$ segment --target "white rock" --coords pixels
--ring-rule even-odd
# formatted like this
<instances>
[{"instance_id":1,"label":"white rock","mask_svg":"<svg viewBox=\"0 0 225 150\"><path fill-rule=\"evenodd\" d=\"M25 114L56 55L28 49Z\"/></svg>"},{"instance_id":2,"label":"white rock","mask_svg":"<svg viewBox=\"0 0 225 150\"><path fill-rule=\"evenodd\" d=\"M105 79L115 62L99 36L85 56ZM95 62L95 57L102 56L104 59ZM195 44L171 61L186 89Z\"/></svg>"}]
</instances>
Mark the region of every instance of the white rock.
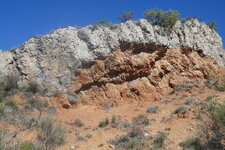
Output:
<instances>
[{"instance_id":1,"label":"white rock","mask_svg":"<svg viewBox=\"0 0 225 150\"><path fill-rule=\"evenodd\" d=\"M71 144L70 149L74 150L75 148L76 147L72 145Z\"/></svg>"},{"instance_id":2,"label":"white rock","mask_svg":"<svg viewBox=\"0 0 225 150\"><path fill-rule=\"evenodd\" d=\"M143 137L148 137L149 135L149 134L145 132L143 135L145 136Z\"/></svg>"}]
</instances>

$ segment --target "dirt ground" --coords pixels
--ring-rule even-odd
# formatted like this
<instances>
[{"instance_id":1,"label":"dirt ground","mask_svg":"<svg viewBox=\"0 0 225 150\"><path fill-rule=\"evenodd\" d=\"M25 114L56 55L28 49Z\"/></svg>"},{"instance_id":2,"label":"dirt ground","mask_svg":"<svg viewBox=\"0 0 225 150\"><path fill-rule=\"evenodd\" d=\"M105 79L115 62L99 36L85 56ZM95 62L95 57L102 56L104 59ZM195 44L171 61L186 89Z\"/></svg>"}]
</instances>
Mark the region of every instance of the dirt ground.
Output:
<instances>
[{"instance_id":1,"label":"dirt ground","mask_svg":"<svg viewBox=\"0 0 225 150\"><path fill-rule=\"evenodd\" d=\"M217 95L221 97L225 97L225 93L206 88L194 88L188 92L179 92L167 95L158 101L151 100L151 96L146 102L141 101L127 102L122 102L116 105L106 104L101 106L92 104L90 105L85 105L81 104L70 108L56 107L57 113L50 114L46 113L42 113L42 117L49 116L49 115L57 119L66 129L66 135L65 144L57 148L57 150L69 150L73 149L80 150L110 150L115 148L109 141L115 138L128 133L130 129L120 127L119 125L125 122L132 124L133 118L141 114L146 115L149 120L149 125L141 127L143 129L147 136L155 137L158 132L164 132L167 136L165 143L165 149L170 150L181 150L180 142L192 137L199 132L197 116L198 105L205 102L205 100L208 96ZM25 130L16 135L23 141L34 141L37 134L37 130ZM113 126L109 123L106 127L99 127L99 123L107 118L111 121L113 117L117 118L119 126ZM183 115L174 114L175 110L180 106L184 106L188 109L187 113ZM0 126L8 127L11 130L18 130L18 128L12 125L2 122ZM84 124L82 127L78 127L72 123L78 119ZM157 107L156 111L152 113L147 113L148 107ZM15 100L20 103L24 103L22 99L15 96ZM28 117L33 116L38 117L40 113L34 112Z\"/></svg>"},{"instance_id":2,"label":"dirt ground","mask_svg":"<svg viewBox=\"0 0 225 150\"><path fill-rule=\"evenodd\" d=\"M166 96L163 100L159 101L151 101L151 97L147 102L137 102L121 104L106 110L102 106L86 105L67 110L58 108L59 112L56 116L58 118L64 123L68 132L66 141L68 142L63 146L57 149L60 150L66 150L73 146L80 150L106 150L113 149L113 146L108 142L115 137L126 134L126 131L122 131L118 129L114 128L109 125L103 128L98 127L99 122L107 118L112 118L112 116L118 116L124 121L132 122L132 119L140 114L146 114L149 120L150 120L150 124L144 127L145 132L152 136L156 135L158 131L164 132L168 134L166 141L166 149L171 150L177 150L182 149L179 145L179 143L197 134L198 128L196 117L194 113L197 109L197 103L204 102L207 97L213 95L224 96L224 92L216 92L212 90L206 88L204 89L196 89L189 93L184 92L177 94L173 94ZM188 108L189 112L184 116L177 116L172 114L179 106L184 106ZM84 127L78 128L67 124L72 123L75 119L79 119L84 123ZM145 112L148 108L154 106L158 106L159 110L155 113L150 114ZM192 98L195 100L190 104L185 104L185 99ZM78 140L78 136L85 137L85 135L90 135L92 136L83 140Z\"/></svg>"}]
</instances>

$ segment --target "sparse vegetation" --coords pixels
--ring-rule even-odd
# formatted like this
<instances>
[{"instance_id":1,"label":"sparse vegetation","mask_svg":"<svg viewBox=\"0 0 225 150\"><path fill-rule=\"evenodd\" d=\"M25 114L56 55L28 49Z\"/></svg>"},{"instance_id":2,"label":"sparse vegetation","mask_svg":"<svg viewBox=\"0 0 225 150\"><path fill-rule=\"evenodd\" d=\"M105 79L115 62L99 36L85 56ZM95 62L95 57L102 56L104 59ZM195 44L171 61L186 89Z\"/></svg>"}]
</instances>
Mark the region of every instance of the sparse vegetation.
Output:
<instances>
[{"instance_id":1,"label":"sparse vegetation","mask_svg":"<svg viewBox=\"0 0 225 150\"><path fill-rule=\"evenodd\" d=\"M7 99L4 103L5 106L9 106L15 108L17 108L17 103L14 101L10 99L8 101Z\"/></svg>"},{"instance_id":2,"label":"sparse vegetation","mask_svg":"<svg viewBox=\"0 0 225 150\"><path fill-rule=\"evenodd\" d=\"M123 12L122 11L121 16L118 16L118 20L121 22L125 22L133 19L134 15L134 13L132 12Z\"/></svg>"},{"instance_id":3,"label":"sparse vegetation","mask_svg":"<svg viewBox=\"0 0 225 150\"><path fill-rule=\"evenodd\" d=\"M7 92L3 90L1 90L0 93L0 102L7 96Z\"/></svg>"},{"instance_id":4,"label":"sparse vegetation","mask_svg":"<svg viewBox=\"0 0 225 150\"><path fill-rule=\"evenodd\" d=\"M10 99L9 100L5 100L4 105L4 112L15 112L18 108L17 103L14 101Z\"/></svg>"},{"instance_id":5,"label":"sparse vegetation","mask_svg":"<svg viewBox=\"0 0 225 150\"><path fill-rule=\"evenodd\" d=\"M202 150L206 149L209 150L220 149L224 149L225 145L223 141L225 140L225 117L224 119L225 113L225 104L224 99L214 98L210 97L207 101L207 105L203 105L201 109L200 110L200 126L199 128L200 130L194 139L195 140L188 140L182 143L181 142L181 146L186 147L190 147L197 150Z\"/></svg>"},{"instance_id":6,"label":"sparse vegetation","mask_svg":"<svg viewBox=\"0 0 225 150\"><path fill-rule=\"evenodd\" d=\"M208 81L205 83L207 87L218 91L225 91L225 78L224 77L220 77L211 75L208 77Z\"/></svg>"},{"instance_id":7,"label":"sparse vegetation","mask_svg":"<svg viewBox=\"0 0 225 150\"><path fill-rule=\"evenodd\" d=\"M176 109L174 112L176 114L182 114L182 115L187 113L188 112L188 108L184 106L180 106L177 108Z\"/></svg>"},{"instance_id":8,"label":"sparse vegetation","mask_svg":"<svg viewBox=\"0 0 225 150\"><path fill-rule=\"evenodd\" d=\"M77 136L77 140L80 141L85 141L91 138L92 138L92 134L87 134L83 136L78 135L80 136Z\"/></svg>"},{"instance_id":9,"label":"sparse vegetation","mask_svg":"<svg viewBox=\"0 0 225 150\"><path fill-rule=\"evenodd\" d=\"M4 100L7 96L11 96L12 95L16 92L18 88L18 83L17 85L18 80L19 80L17 76L13 75L10 75L6 77L0 81L0 102Z\"/></svg>"},{"instance_id":10,"label":"sparse vegetation","mask_svg":"<svg viewBox=\"0 0 225 150\"><path fill-rule=\"evenodd\" d=\"M212 99L218 97L215 95L210 95L212 96L208 96L205 101L208 102L210 102Z\"/></svg>"},{"instance_id":11,"label":"sparse vegetation","mask_svg":"<svg viewBox=\"0 0 225 150\"><path fill-rule=\"evenodd\" d=\"M0 113L2 116L6 114L4 113L7 113L16 112L18 108L17 103L14 101L10 99L8 99L4 100L1 104L0 102Z\"/></svg>"},{"instance_id":12,"label":"sparse vegetation","mask_svg":"<svg viewBox=\"0 0 225 150\"><path fill-rule=\"evenodd\" d=\"M164 147L165 146L164 143L167 137L167 135L163 132L158 132L158 133L154 139L153 142L153 146L154 144L153 149L159 149Z\"/></svg>"},{"instance_id":13,"label":"sparse vegetation","mask_svg":"<svg viewBox=\"0 0 225 150\"><path fill-rule=\"evenodd\" d=\"M143 131L139 128L134 128L126 135L125 135L118 137L115 139L110 141L110 143L112 143L115 147L116 149L121 150L131 149L136 150L142 150L151 148L149 146L150 137L144 136L144 135Z\"/></svg>"},{"instance_id":14,"label":"sparse vegetation","mask_svg":"<svg viewBox=\"0 0 225 150\"><path fill-rule=\"evenodd\" d=\"M57 112L57 108L53 106L48 107L45 111L45 112L52 114L56 114Z\"/></svg>"},{"instance_id":15,"label":"sparse vegetation","mask_svg":"<svg viewBox=\"0 0 225 150\"><path fill-rule=\"evenodd\" d=\"M189 105L196 101L196 99L191 97L192 98L188 98L184 100L185 102L184 103L185 105Z\"/></svg>"},{"instance_id":16,"label":"sparse vegetation","mask_svg":"<svg viewBox=\"0 0 225 150\"><path fill-rule=\"evenodd\" d=\"M75 96L72 92L67 92L66 95L67 99L68 97L69 102L72 106L74 103L76 105L80 103L81 102L79 98Z\"/></svg>"},{"instance_id":17,"label":"sparse vegetation","mask_svg":"<svg viewBox=\"0 0 225 150\"><path fill-rule=\"evenodd\" d=\"M178 20L180 16L179 12L177 11L171 10L165 11L158 9L151 9L144 12L144 14L145 18L150 21L153 25L158 25L165 28L171 28L175 25Z\"/></svg>"},{"instance_id":18,"label":"sparse vegetation","mask_svg":"<svg viewBox=\"0 0 225 150\"><path fill-rule=\"evenodd\" d=\"M114 114L111 119L111 123L110 121L112 127L116 128L117 126L118 128L119 122L119 117L115 116Z\"/></svg>"},{"instance_id":19,"label":"sparse vegetation","mask_svg":"<svg viewBox=\"0 0 225 150\"><path fill-rule=\"evenodd\" d=\"M4 113L4 104L2 103L0 103L0 113L2 117Z\"/></svg>"},{"instance_id":20,"label":"sparse vegetation","mask_svg":"<svg viewBox=\"0 0 225 150\"><path fill-rule=\"evenodd\" d=\"M111 121L112 124L116 124L117 120L115 115L113 115Z\"/></svg>"},{"instance_id":21,"label":"sparse vegetation","mask_svg":"<svg viewBox=\"0 0 225 150\"><path fill-rule=\"evenodd\" d=\"M138 116L133 118L133 124L136 125L144 126L149 125L149 120L147 116L148 115L142 114L138 115Z\"/></svg>"},{"instance_id":22,"label":"sparse vegetation","mask_svg":"<svg viewBox=\"0 0 225 150\"><path fill-rule=\"evenodd\" d=\"M107 118L105 118L105 120L100 122L98 126L102 128L102 127L106 127L109 123L109 119Z\"/></svg>"},{"instance_id":23,"label":"sparse vegetation","mask_svg":"<svg viewBox=\"0 0 225 150\"><path fill-rule=\"evenodd\" d=\"M40 100L33 98L29 99L27 99L27 103L25 107L26 108L32 110L36 110L41 111L43 109L43 105Z\"/></svg>"},{"instance_id":24,"label":"sparse vegetation","mask_svg":"<svg viewBox=\"0 0 225 150\"><path fill-rule=\"evenodd\" d=\"M113 29L115 26L115 24L113 24L106 19L102 19L102 20L97 21L94 25L107 27L111 29Z\"/></svg>"},{"instance_id":25,"label":"sparse vegetation","mask_svg":"<svg viewBox=\"0 0 225 150\"><path fill-rule=\"evenodd\" d=\"M119 127L121 129L128 129L132 128L132 124L128 122L124 121L126 122L122 122Z\"/></svg>"},{"instance_id":26,"label":"sparse vegetation","mask_svg":"<svg viewBox=\"0 0 225 150\"><path fill-rule=\"evenodd\" d=\"M6 134L6 131L2 129L0 129L0 150L2 150L6 147L5 146L4 138Z\"/></svg>"},{"instance_id":27,"label":"sparse vegetation","mask_svg":"<svg viewBox=\"0 0 225 150\"><path fill-rule=\"evenodd\" d=\"M19 147L19 150L33 150L34 149L34 145L33 142L23 142L25 143L21 143Z\"/></svg>"},{"instance_id":28,"label":"sparse vegetation","mask_svg":"<svg viewBox=\"0 0 225 150\"><path fill-rule=\"evenodd\" d=\"M19 144L13 144L12 139L9 138L11 137L7 137L8 131L6 129L2 129L1 127L0 132L0 150L20 150L19 148Z\"/></svg>"},{"instance_id":29,"label":"sparse vegetation","mask_svg":"<svg viewBox=\"0 0 225 150\"><path fill-rule=\"evenodd\" d=\"M217 26L217 22L216 21L212 21L207 23L206 23L209 27L209 28L213 30L218 31L217 27L215 26Z\"/></svg>"},{"instance_id":30,"label":"sparse vegetation","mask_svg":"<svg viewBox=\"0 0 225 150\"><path fill-rule=\"evenodd\" d=\"M171 94L175 93L184 92L190 92L195 88L193 87L197 87L197 85L189 82L182 82L182 83L175 87L174 88L173 92Z\"/></svg>"},{"instance_id":31,"label":"sparse vegetation","mask_svg":"<svg viewBox=\"0 0 225 150\"><path fill-rule=\"evenodd\" d=\"M146 112L149 113L154 113L152 114L158 113L156 112L160 109L159 108L158 106L153 106L155 107L149 107Z\"/></svg>"},{"instance_id":32,"label":"sparse vegetation","mask_svg":"<svg viewBox=\"0 0 225 150\"><path fill-rule=\"evenodd\" d=\"M217 90L221 91L225 91L225 78L217 80L216 80L214 84L216 86Z\"/></svg>"},{"instance_id":33,"label":"sparse vegetation","mask_svg":"<svg viewBox=\"0 0 225 150\"><path fill-rule=\"evenodd\" d=\"M14 90L18 89L18 84L17 83L19 79L18 78L16 75L10 75L6 77L5 76L5 80L4 78L0 84L1 84L1 90L3 90L7 92L12 92Z\"/></svg>"},{"instance_id":34,"label":"sparse vegetation","mask_svg":"<svg viewBox=\"0 0 225 150\"><path fill-rule=\"evenodd\" d=\"M35 94L41 91L40 85L36 82L34 81L30 81L32 82L29 82L27 87L26 88L26 92L29 92Z\"/></svg>"},{"instance_id":35,"label":"sparse vegetation","mask_svg":"<svg viewBox=\"0 0 225 150\"><path fill-rule=\"evenodd\" d=\"M57 147L63 144L64 144L65 140L65 131L63 127L59 124L55 122L57 121L50 118L46 118L40 123L39 127L39 131L36 139L35 148L38 150L55 150L56 148Z\"/></svg>"},{"instance_id":36,"label":"sparse vegetation","mask_svg":"<svg viewBox=\"0 0 225 150\"><path fill-rule=\"evenodd\" d=\"M80 127L84 126L84 124L80 119L76 119L73 124L78 127Z\"/></svg>"},{"instance_id":37,"label":"sparse vegetation","mask_svg":"<svg viewBox=\"0 0 225 150\"><path fill-rule=\"evenodd\" d=\"M202 147L200 139L196 138L189 138L191 139L187 139L187 140L180 143L180 146L184 148L186 150L186 149L193 150L204 150L204 148Z\"/></svg>"}]
</instances>

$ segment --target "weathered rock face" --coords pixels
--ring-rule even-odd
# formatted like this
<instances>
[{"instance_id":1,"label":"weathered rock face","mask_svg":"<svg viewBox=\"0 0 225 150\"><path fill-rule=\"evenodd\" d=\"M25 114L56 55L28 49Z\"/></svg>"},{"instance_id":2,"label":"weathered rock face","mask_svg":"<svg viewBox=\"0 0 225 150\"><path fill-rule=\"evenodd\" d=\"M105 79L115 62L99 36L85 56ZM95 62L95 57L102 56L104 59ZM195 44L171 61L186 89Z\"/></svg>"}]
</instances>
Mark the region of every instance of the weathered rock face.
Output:
<instances>
[{"instance_id":1,"label":"weathered rock face","mask_svg":"<svg viewBox=\"0 0 225 150\"><path fill-rule=\"evenodd\" d=\"M210 57L187 48L174 48L156 47L152 45L125 44L103 59L99 60L95 60L92 66L82 70L70 90L77 94L80 97L81 101L92 103L97 103L101 104L109 102L119 103L125 101L130 102L137 101L160 100L161 96L171 93L179 85L185 82L187 82L199 85L209 76L214 75L218 75L225 72L225 69L217 64L215 60Z\"/></svg>"},{"instance_id":2,"label":"weathered rock face","mask_svg":"<svg viewBox=\"0 0 225 150\"><path fill-rule=\"evenodd\" d=\"M69 86L76 78L76 74L80 72L80 70L90 64L94 60L106 56L125 43L133 43L147 45L151 44L157 46L172 48L181 46L190 48L196 51L201 52L214 58L220 66L225 66L225 55L224 53L221 39L217 33L209 28L206 24L200 23L196 20L190 20L183 22L178 21L171 31L166 32L158 26L153 26L146 20L142 19L138 21L131 21L110 27L91 25L83 28L69 27L56 30L49 34L39 37L34 37L30 39L21 46L12 51L0 52L0 68L1 72L0 76L4 76L11 73L18 74L20 77L20 84L25 84L32 80L39 82L43 87L58 88L64 88Z\"/></svg>"}]
</instances>

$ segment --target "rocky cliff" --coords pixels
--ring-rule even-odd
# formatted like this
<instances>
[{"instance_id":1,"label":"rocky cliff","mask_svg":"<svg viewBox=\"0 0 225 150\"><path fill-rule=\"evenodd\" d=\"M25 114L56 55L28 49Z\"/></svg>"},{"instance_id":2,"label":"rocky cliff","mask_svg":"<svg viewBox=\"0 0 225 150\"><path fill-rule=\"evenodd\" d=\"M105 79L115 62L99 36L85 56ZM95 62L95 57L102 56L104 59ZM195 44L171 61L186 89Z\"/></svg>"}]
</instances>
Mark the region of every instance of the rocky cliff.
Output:
<instances>
[{"instance_id":1,"label":"rocky cliff","mask_svg":"<svg viewBox=\"0 0 225 150\"><path fill-rule=\"evenodd\" d=\"M128 74L138 74L138 77L145 77L149 75L152 68L157 65L157 60L159 60L170 53L167 49L171 49L180 47L182 50L186 49L190 49L202 56L206 55L210 56L221 66L225 66L225 56L220 36L206 25L195 20L178 21L174 27L170 30L166 30L158 26L153 26L146 20L142 19L137 21L129 21L121 24L109 26L99 25L92 25L82 28L73 27L61 28L43 36L33 37L27 41L20 47L10 51L0 51L0 63L1 77L11 74L17 74L20 78L19 84L23 85L33 80L39 83L44 87L49 88L64 88L70 86L75 79L81 77L78 77L83 68L89 68L94 65L93 61L97 59L104 60L111 63L120 58L118 50L123 51L129 50L127 51L120 55L128 55L130 47L130 45L136 45L132 52L134 54L143 50L149 55L139 55L132 59L129 54L129 60L120 60L129 64L127 70L122 78L105 80L101 75L102 82L123 82L120 80L129 80L133 79L133 75L125 75ZM109 76L116 76L123 72L127 65L121 66L121 63L115 63L115 66L107 70ZM106 56L115 51L115 60L107 59L104 57ZM75 91L79 92L88 87L84 87L80 86L75 88ZM176 65L180 65L184 62L173 60ZM176 54L180 55L180 51L172 51L175 58ZM92 84L98 84L100 83L87 81L89 86ZM125 46L129 46L126 48L120 48ZM185 65L188 65L189 61L187 61ZM199 74L199 76L204 76L204 74ZM197 75L198 71L193 74ZM119 69L119 65L123 69ZM206 60L203 61L207 64ZM115 72L116 69L116 74L111 72ZM133 71L138 69L139 71Z\"/></svg>"}]
</instances>

